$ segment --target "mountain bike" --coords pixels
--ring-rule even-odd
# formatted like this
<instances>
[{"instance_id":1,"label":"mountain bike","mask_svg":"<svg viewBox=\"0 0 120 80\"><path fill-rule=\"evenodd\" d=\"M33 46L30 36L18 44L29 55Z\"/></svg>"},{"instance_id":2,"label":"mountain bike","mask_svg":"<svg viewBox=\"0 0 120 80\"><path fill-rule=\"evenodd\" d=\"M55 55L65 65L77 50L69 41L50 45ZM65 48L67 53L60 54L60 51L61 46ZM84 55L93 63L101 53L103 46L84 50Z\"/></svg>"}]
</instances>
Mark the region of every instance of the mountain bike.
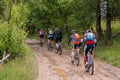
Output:
<instances>
[{"instance_id":1,"label":"mountain bike","mask_svg":"<svg viewBox=\"0 0 120 80\"><path fill-rule=\"evenodd\" d=\"M88 58L88 64L85 65L85 71L90 73L92 76L94 72L94 62L92 54L92 50L91 48L88 52L87 56Z\"/></svg>"},{"instance_id":2,"label":"mountain bike","mask_svg":"<svg viewBox=\"0 0 120 80\"><path fill-rule=\"evenodd\" d=\"M48 51L50 51L48 50L52 51L53 45L52 46L52 42L51 39L47 45Z\"/></svg>"},{"instance_id":3,"label":"mountain bike","mask_svg":"<svg viewBox=\"0 0 120 80\"><path fill-rule=\"evenodd\" d=\"M40 38L40 46L43 47L43 40L44 39Z\"/></svg>"},{"instance_id":4,"label":"mountain bike","mask_svg":"<svg viewBox=\"0 0 120 80\"><path fill-rule=\"evenodd\" d=\"M60 56L62 53L62 48L60 42L58 42L58 49L55 45L55 52L59 54Z\"/></svg>"},{"instance_id":5,"label":"mountain bike","mask_svg":"<svg viewBox=\"0 0 120 80\"><path fill-rule=\"evenodd\" d=\"M80 51L75 50L74 53L75 53L74 56L74 64L78 66L79 66L80 59L79 52ZM72 58L71 57L71 59L72 59Z\"/></svg>"}]
</instances>

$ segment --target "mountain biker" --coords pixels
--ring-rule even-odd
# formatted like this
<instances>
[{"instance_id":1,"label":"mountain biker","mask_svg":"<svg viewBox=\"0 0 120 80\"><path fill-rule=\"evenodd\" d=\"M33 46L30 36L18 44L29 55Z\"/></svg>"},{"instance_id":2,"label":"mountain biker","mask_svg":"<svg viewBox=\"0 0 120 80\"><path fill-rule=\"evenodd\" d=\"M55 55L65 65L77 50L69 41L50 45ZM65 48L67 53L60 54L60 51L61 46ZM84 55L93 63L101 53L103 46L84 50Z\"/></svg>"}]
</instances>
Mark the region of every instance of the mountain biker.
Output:
<instances>
[{"instance_id":1,"label":"mountain biker","mask_svg":"<svg viewBox=\"0 0 120 80\"><path fill-rule=\"evenodd\" d=\"M39 36L42 40L43 43L44 35L44 31L41 27L41 29L39 29Z\"/></svg>"},{"instance_id":2,"label":"mountain biker","mask_svg":"<svg viewBox=\"0 0 120 80\"><path fill-rule=\"evenodd\" d=\"M58 43L58 42L61 43L62 39L62 32L57 28L55 28L54 34L55 44L56 42L56 46L57 50L59 46Z\"/></svg>"},{"instance_id":3,"label":"mountain biker","mask_svg":"<svg viewBox=\"0 0 120 80\"><path fill-rule=\"evenodd\" d=\"M72 49L71 56L72 60L71 58L71 63L74 63L74 57L75 53L74 53L76 49L79 53L79 49L81 45L79 34L74 30L72 30L71 33L71 35L68 41L68 46L69 44L72 40Z\"/></svg>"},{"instance_id":4,"label":"mountain biker","mask_svg":"<svg viewBox=\"0 0 120 80\"><path fill-rule=\"evenodd\" d=\"M51 40L51 43L53 39L54 41L54 34L52 30L50 29L48 29L47 34L48 39L48 43L50 43Z\"/></svg>"},{"instance_id":5,"label":"mountain biker","mask_svg":"<svg viewBox=\"0 0 120 80\"><path fill-rule=\"evenodd\" d=\"M96 48L97 42L97 40L92 30L90 29L88 30L87 31L83 36L81 40L81 42L85 42L84 51L84 64L88 64L88 61L87 54L90 48L91 50L92 48L92 52L91 52L94 57L94 55L93 50L95 46Z\"/></svg>"}]
</instances>

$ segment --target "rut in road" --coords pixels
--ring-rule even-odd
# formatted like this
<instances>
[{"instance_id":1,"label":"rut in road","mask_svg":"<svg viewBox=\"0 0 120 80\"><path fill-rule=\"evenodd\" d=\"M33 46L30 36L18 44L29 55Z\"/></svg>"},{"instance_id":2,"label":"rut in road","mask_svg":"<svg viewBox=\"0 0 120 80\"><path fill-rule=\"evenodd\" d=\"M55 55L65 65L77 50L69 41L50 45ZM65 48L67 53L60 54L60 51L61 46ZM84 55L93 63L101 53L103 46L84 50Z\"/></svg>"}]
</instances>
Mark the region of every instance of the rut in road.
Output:
<instances>
[{"instance_id":1,"label":"rut in road","mask_svg":"<svg viewBox=\"0 0 120 80\"><path fill-rule=\"evenodd\" d=\"M95 60L95 68L94 75L91 75L85 72L83 61L83 56L81 56L80 61L80 66L77 67L76 65L72 65L70 61L70 50L68 50L64 49L63 51L63 55L59 55L57 54L53 51L48 51L46 46L42 47L41 47L37 44L33 45L29 45L32 47L33 51L35 54L36 61L38 65L38 79L36 80L120 80L120 69L116 67L115 67L103 62ZM33 42L32 40L31 42Z\"/></svg>"}]
</instances>

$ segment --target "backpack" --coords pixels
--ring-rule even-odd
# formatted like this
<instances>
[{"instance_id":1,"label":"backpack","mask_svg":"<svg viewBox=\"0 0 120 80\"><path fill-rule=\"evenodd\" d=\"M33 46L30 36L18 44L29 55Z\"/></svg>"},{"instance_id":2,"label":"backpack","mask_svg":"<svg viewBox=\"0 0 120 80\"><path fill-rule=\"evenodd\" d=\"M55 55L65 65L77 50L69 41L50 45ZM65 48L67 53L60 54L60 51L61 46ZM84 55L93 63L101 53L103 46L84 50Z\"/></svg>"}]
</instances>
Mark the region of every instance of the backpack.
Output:
<instances>
[{"instance_id":1,"label":"backpack","mask_svg":"<svg viewBox=\"0 0 120 80\"><path fill-rule=\"evenodd\" d=\"M53 31L51 30L50 29L49 34L53 34Z\"/></svg>"},{"instance_id":2,"label":"backpack","mask_svg":"<svg viewBox=\"0 0 120 80\"><path fill-rule=\"evenodd\" d=\"M57 38L61 38L62 36L62 34L59 30L55 32L55 37Z\"/></svg>"},{"instance_id":3,"label":"backpack","mask_svg":"<svg viewBox=\"0 0 120 80\"><path fill-rule=\"evenodd\" d=\"M86 38L86 40L94 40L94 34L92 33L87 33Z\"/></svg>"},{"instance_id":4,"label":"backpack","mask_svg":"<svg viewBox=\"0 0 120 80\"><path fill-rule=\"evenodd\" d=\"M75 33L74 36L75 36L75 40L80 40L80 37L78 33Z\"/></svg>"}]
</instances>

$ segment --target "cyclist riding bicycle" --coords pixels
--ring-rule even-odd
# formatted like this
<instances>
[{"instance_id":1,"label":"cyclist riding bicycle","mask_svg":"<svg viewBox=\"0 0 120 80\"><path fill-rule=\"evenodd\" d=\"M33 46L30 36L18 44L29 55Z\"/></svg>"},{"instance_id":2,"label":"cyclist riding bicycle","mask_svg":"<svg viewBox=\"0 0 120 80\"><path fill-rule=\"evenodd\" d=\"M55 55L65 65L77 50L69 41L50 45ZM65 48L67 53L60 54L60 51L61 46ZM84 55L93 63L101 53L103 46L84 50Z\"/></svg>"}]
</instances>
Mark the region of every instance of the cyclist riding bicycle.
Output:
<instances>
[{"instance_id":1,"label":"cyclist riding bicycle","mask_svg":"<svg viewBox=\"0 0 120 80\"><path fill-rule=\"evenodd\" d=\"M72 40L72 49L71 56L72 60L71 58L71 63L74 63L74 57L75 53L74 53L76 49L79 53L79 49L81 45L79 34L74 30L72 30L71 33L71 35L68 41L68 46L69 44Z\"/></svg>"},{"instance_id":2,"label":"cyclist riding bicycle","mask_svg":"<svg viewBox=\"0 0 120 80\"><path fill-rule=\"evenodd\" d=\"M43 29L39 29L39 36L42 40L43 43L45 41L43 40L44 38L44 30Z\"/></svg>"},{"instance_id":3,"label":"cyclist riding bicycle","mask_svg":"<svg viewBox=\"0 0 120 80\"><path fill-rule=\"evenodd\" d=\"M92 49L92 53L91 51L92 54L90 54L94 56L94 51L93 53L94 46L95 48L97 44L97 40L92 30L87 30L87 33L84 34L81 40L81 42L85 42L84 51L84 64L86 64L87 66L88 62L87 54L90 49Z\"/></svg>"},{"instance_id":4,"label":"cyclist riding bicycle","mask_svg":"<svg viewBox=\"0 0 120 80\"><path fill-rule=\"evenodd\" d=\"M62 32L57 28L55 28L54 35L54 37L56 45L57 50L59 46L58 43L61 43L62 39Z\"/></svg>"},{"instance_id":5,"label":"cyclist riding bicycle","mask_svg":"<svg viewBox=\"0 0 120 80\"><path fill-rule=\"evenodd\" d=\"M50 29L48 29L47 34L48 39L48 43L50 43L51 40L51 43L53 39L54 41L54 34L52 30Z\"/></svg>"}]
</instances>

